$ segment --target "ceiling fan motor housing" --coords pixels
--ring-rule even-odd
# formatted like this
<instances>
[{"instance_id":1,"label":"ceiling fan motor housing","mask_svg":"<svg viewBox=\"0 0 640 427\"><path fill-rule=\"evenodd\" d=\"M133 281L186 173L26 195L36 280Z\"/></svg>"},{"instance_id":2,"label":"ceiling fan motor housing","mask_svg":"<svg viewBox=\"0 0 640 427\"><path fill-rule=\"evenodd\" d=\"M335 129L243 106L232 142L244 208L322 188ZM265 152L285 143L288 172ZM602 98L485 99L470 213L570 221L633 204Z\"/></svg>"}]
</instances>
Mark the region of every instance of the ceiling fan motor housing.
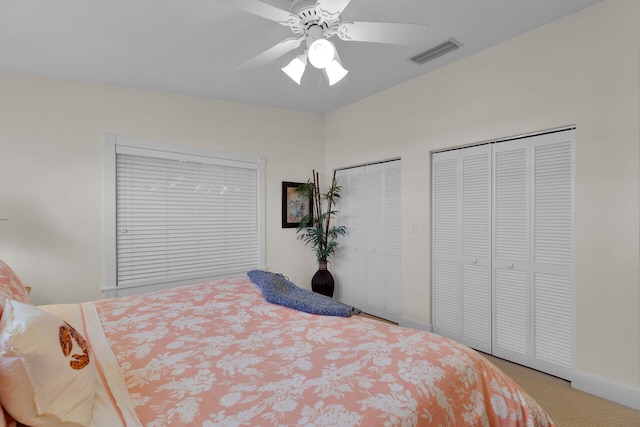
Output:
<instances>
[{"instance_id":1,"label":"ceiling fan motor housing","mask_svg":"<svg viewBox=\"0 0 640 427\"><path fill-rule=\"evenodd\" d=\"M319 38L328 38L335 34L340 23L339 14L333 16L323 11L317 4L316 0L293 0L291 5L290 12L300 18L300 24L291 27L292 32L300 36L306 35L312 39L307 42L309 44ZM317 30L310 30L317 27L322 30L319 35Z\"/></svg>"}]
</instances>

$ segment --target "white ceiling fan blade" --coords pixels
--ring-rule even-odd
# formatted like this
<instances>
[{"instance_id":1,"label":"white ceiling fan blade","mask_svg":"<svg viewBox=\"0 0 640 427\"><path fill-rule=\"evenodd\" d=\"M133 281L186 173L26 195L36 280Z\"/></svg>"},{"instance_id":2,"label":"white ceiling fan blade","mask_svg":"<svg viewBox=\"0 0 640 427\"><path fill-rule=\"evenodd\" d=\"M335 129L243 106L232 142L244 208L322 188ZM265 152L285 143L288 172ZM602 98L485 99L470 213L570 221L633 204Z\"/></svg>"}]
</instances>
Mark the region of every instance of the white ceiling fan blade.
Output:
<instances>
[{"instance_id":1,"label":"white ceiling fan blade","mask_svg":"<svg viewBox=\"0 0 640 427\"><path fill-rule=\"evenodd\" d=\"M339 25L337 32L339 38L346 41L356 41L380 43L393 44L404 44L409 45L418 44L424 41L427 36L427 26L420 24L379 23L377 22L357 22L344 22Z\"/></svg>"},{"instance_id":2,"label":"white ceiling fan blade","mask_svg":"<svg viewBox=\"0 0 640 427\"><path fill-rule=\"evenodd\" d=\"M332 20L337 18L348 5L351 0L318 0L315 7L316 13L326 20Z\"/></svg>"},{"instance_id":3,"label":"white ceiling fan blade","mask_svg":"<svg viewBox=\"0 0 640 427\"><path fill-rule=\"evenodd\" d=\"M243 69L247 70L262 66L271 62L292 50L300 46L305 39L305 36L298 38L289 38L282 41L248 61L237 67L236 70Z\"/></svg>"},{"instance_id":4,"label":"white ceiling fan blade","mask_svg":"<svg viewBox=\"0 0 640 427\"><path fill-rule=\"evenodd\" d=\"M228 4L242 10L263 18L273 21L285 26L296 26L300 21L299 17L289 12L258 0L217 0L220 2Z\"/></svg>"}]
</instances>

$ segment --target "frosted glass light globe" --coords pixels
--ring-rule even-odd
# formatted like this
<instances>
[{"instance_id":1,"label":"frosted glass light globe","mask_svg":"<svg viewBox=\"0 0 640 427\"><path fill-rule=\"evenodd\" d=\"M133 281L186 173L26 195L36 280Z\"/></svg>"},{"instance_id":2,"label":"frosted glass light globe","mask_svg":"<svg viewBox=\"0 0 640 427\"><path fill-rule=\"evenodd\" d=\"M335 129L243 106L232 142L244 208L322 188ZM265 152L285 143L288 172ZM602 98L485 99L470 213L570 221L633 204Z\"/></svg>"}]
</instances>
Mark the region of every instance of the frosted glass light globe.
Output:
<instances>
[{"instance_id":1,"label":"frosted glass light globe","mask_svg":"<svg viewBox=\"0 0 640 427\"><path fill-rule=\"evenodd\" d=\"M302 76L303 76L306 66L307 59L302 55L297 56L289 64L281 69L287 75L294 81L300 86Z\"/></svg>"},{"instance_id":2,"label":"frosted glass light globe","mask_svg":"<svg viewBox=\"0 0 640 427\"><path fill-rule=\"evenodd\" d=\"M347 75L349 71L344 68L340 62L336 59L334 60L323 70L325 74L330 86L334 85L343 79Z\"/></svg>"},{"instance_id":3,"label":"frosted glass light globe","mask_svg":"<svg viewBox=\"0 0 640 427\"><path fill-rule=\"evenodd\" d=\"M308 53L308 57L309 61L313 66L317 68L322 69L326 68L333 60L335 56L335 49L334 44L323 38L316 40L309 46Z\"/></svg>"}]
</instances>

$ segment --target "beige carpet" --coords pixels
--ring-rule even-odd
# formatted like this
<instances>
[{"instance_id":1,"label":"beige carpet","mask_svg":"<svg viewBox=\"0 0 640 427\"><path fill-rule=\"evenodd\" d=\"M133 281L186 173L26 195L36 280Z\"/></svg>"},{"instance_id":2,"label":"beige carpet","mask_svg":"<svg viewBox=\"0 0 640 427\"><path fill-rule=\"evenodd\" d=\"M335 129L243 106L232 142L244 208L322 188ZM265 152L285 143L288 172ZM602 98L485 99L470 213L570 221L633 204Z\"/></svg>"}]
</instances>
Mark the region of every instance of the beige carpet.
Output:
<instances>
[{"instance_id":1,"label":"beige carpet","mask_svg":"<svg viewBox=\"0 0 640 427\"><path fill-rule=\"evenodd\" d=\"M488 359L506 373L535 399L549 414L558 427L586 427L590 426L607 427L640 427L640 412L571 388L569 382L507 361L483 354Z\"/></svg>"}]
</instances>

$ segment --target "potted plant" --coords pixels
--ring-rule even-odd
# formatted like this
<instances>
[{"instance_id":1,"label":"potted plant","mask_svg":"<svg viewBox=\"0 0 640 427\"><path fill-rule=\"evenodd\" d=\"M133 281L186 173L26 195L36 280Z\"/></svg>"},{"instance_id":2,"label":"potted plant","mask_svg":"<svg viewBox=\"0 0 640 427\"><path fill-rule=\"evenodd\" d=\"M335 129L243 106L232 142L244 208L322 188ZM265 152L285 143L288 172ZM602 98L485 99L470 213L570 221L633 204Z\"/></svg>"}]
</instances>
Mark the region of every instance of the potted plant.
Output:
<instances>
[{"instance_id":1,"label":"potted plant","mask_svg":"<svg viewBox=\"0 0 640 427\"><path fill-rule=\"evenodd\" d=\"M304 241L306 245L311 246L315 252L318 263L318 270L314 275L311 282L313 291L327 296L332 297L335 285L333 277L327 268L328 259L334 254L338 244L336 240L338 236L344 236L347 230L345 226L334 226L330 224L331 218L338 211L332 210L334 203L340 196L341 187L337 185L336 177L334 172L331 184L327 192L321 194L319 183L319 174L313 170L313 182L309 181L297 188L297 192L310 198L311 204L308 215L302 218L297 228L298 239Z\"/></svg>"}]
</instances>

